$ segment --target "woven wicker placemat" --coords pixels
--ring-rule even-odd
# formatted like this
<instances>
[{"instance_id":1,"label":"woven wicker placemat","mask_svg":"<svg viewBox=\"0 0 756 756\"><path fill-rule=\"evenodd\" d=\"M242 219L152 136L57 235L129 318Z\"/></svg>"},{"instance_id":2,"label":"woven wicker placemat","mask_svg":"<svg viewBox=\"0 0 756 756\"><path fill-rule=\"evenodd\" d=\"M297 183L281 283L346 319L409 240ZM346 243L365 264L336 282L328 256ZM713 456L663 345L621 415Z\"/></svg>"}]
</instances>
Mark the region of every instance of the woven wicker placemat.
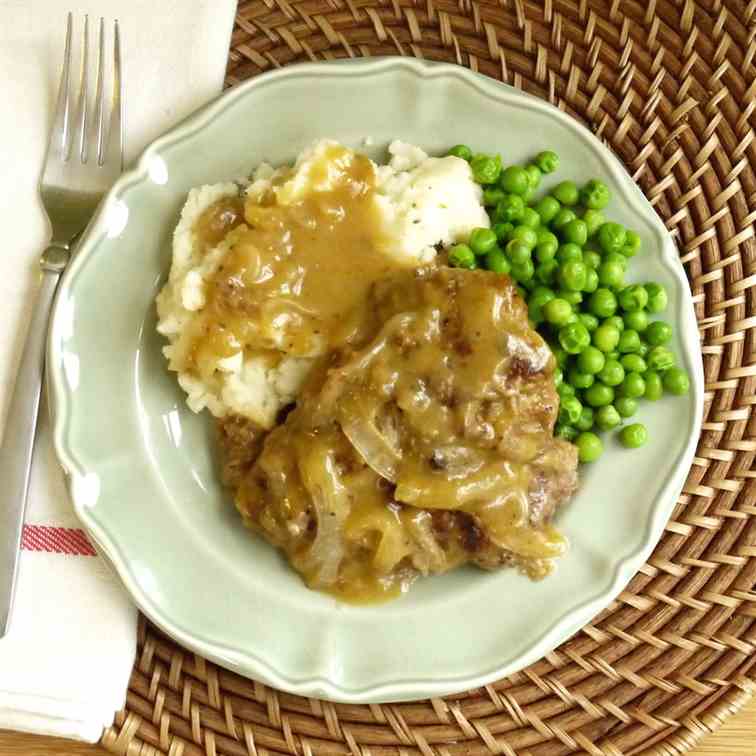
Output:
<instances>
[{"instance_id":1,"label":"woven wicker placemat","mask_svg":"<svg viewBox=\"0 0 756 756\"><path fill-rule=\"evenodd\" d=\"M298 698L232 674L186 651L142 620L126 707L101 743L118 754L265 756L269 754L383 756L559 755L576 753L673 756L686 750L746 702L753 691L756 637L756 476L753 465L756 448L756 244L756 145L752 123L756 106L756 1L630 0L546 0L542 3L517 0L257 0L240 4L228 62L228 85L290 62L373 55L412 55L465 65L544 98L583 121L620 156L674 236L692 289L703 345L706 388L703 432L683 493L656 551L617 600L587 627L540 662L497 683L453 697L406 704L351 706Z\"/></svg>"}]
</instances>

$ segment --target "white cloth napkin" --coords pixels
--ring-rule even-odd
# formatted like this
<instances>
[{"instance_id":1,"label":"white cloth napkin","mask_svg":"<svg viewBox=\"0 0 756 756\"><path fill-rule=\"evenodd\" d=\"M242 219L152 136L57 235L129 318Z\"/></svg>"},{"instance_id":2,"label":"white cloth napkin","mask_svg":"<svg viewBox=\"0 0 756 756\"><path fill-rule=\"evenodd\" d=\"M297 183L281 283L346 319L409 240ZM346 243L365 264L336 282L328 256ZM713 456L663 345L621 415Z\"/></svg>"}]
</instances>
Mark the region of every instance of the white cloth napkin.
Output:
<instances>
[{"instance_id":1,"label":"white cloth napkin","mask_svg":"<svg viewBox=\"0 0 756 756\"><path fill-rule=\"evenodd\" d=\"M36 191L54 106L63 51L66 12L70 6L75 15L74 42L79 45L84 13L90 13L90 49L96 50L96 33L100 16L120 22L125 73L127 162L132 160L157 135L220 92L236 3L232 0L83 0L64 4L57 0L0 0L0 227L3 239L0 261L0 429L1 434L37 284L37 260L49 233ZM136 611L125 592L89 545L75 518L51 447L47 408L43 403L24 533L15 604L10 633L0 641L0 729L13 729L97 741L123 704L135 653Z\"/></svg>"}]
</instances>

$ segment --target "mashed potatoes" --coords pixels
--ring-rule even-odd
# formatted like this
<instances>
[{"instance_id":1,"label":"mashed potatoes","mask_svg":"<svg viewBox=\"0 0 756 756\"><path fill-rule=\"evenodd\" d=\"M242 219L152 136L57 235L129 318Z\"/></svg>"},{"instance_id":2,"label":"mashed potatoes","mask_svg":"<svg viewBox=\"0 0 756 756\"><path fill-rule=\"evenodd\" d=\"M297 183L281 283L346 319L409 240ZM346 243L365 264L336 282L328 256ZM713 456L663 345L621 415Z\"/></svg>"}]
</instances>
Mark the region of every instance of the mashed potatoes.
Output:
<instances>
[{"instance_id":1,"label":"mashed potatoes","mask_svg":"<svg viewBox=\"0 0 756 756\"><path fill-rule=\"evenodd\" d=\"M248 185L226 183L191 189L174 234L172 265L168 282L158 297L158 331L169 340L164 352L194 412L207 408L218 418L234 413L269 429L281 408L293 401L314 362L340 339L348 339L345 306L350 297L360 299L373 278L398 267L415 267L434 259L438 245L446 246L467 238L474 227L488 226L488 218L467 162L454 157L430 158L419 148L400 142L391 143L389 164L380 166L330 140L320 140L302 153L293 167L260 166ZM350 269L363 271L359 279L350 277Z\"/></svg>"}]
</instances>

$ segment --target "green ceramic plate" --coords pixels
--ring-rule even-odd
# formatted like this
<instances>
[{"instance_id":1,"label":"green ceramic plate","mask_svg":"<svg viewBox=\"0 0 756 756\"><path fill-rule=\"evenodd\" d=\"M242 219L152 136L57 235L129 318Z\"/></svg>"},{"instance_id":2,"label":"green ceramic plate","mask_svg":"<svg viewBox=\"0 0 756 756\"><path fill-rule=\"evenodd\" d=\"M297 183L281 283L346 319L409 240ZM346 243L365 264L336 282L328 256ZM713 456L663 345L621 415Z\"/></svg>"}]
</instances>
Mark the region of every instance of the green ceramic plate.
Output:
<instances>
[{"instance_id":1,"label":"green ceramic plate","mask_svg":"<svg viewBox=\"0 0 756 756\"><path fill-rule=\"evenodd\" d=\"M548 104L459 67L390 58L339 65L317 64L292 67L261 76L229 92L154 143L108 195L61 284L51 331L48 362L57 453L66 472L76 511L101 552L109 558L139 607L178 642L229 668L293 693L352 702L403 700L451 693L489 682L533 662L579 629L616 596L652 550L671 512L691 462L701 422L703 378L694 312L677 251L660 220L613 155L584 128ZM313 138L329 136L358 147L371 136L370 155L382 158L387 142L398 137L438 154L459 141L502 154L506 161L522 161L539 149L554 147L563 158L559 176L579 180L602 176L614 193L610 216L639 230L645 251L632 264L638 279L663 281L671 295L667 317L675 324L674 348L692 377L691 395L644 405L639 418L649 427L650 443L631 453L610 442L601 463L582 469L580 491L558 520L572 547L551 578L535 584L511 571L489 574L471 568L419 582L405 598L377 607L349 607L307 589L272 548L245 531L219 481L208 418L188 412L174 377L167 372L155 330L154 297L169 269L171 232L189 187L246 175L260 160L288 161Z\"/></svg>"}]
</instances>

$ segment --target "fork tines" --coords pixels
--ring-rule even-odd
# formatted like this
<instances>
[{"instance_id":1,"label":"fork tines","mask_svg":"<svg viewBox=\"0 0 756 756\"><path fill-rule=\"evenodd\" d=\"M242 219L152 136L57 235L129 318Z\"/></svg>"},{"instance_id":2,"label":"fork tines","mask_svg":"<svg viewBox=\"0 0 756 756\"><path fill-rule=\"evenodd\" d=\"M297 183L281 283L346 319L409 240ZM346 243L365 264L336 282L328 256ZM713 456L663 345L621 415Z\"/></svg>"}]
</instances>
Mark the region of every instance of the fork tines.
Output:
<instances>
[{"instance_id":1,"label":"fork tines","mask_svg":"<svg viewBox=\"0 0 756 756\"><path fill-rule=\"evenodd\" d=\"M108 86L106 78L105 21L100 17L94 104L94 119L90 118L89 65L89 16L84 17L81 52L79 92L74 126L71 125L72 99L70 89L73 25L72 14L68 12L64 59L53 129L51 134L50 151L57 153L57 158L67 161L73 156L85 164L92 158L101 167L108 159L117 160L119 171L122 163L123 120L122 69L119 26L116 19L113 28L112 85Z\"/></svg>"}]
</instances>

